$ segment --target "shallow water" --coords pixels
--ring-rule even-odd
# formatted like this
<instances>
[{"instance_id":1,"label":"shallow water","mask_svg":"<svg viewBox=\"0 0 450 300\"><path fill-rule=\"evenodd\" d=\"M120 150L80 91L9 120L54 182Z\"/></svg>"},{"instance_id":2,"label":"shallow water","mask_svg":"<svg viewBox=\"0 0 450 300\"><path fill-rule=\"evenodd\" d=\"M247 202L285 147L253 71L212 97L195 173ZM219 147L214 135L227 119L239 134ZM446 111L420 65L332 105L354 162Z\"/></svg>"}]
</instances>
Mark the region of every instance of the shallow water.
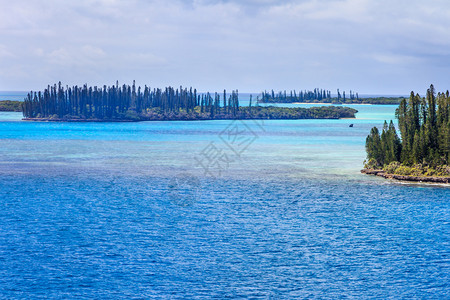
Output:
<instances>
[{"instance_id":1,"label":"shallow water","mask_svg":"<svg viewBox=\"0 0 450 300\"><path fill-rule=\"evenodd\" d=\"M118 297L193 298L213 297L296 298L372 298L448 298L449 266L449 188L435 185L404 184L359 174L365 156L364 143L370 128L394 117L395 106L354 105L359 111L356 120L296 120L168 122L114 123L41 123L20 121L21 114L0 112L0 295L5 298L114 298Z\"/></svg>"}]
</instances>

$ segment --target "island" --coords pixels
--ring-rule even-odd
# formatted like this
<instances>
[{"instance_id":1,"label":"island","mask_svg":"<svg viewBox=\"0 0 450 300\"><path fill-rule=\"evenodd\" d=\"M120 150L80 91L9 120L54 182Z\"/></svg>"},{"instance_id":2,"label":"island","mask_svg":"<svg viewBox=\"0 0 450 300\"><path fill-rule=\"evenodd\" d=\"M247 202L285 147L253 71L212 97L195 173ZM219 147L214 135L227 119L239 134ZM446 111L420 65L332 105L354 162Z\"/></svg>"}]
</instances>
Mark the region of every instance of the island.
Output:
<instances>
[{"instance_id":1,"label":"island","mask_svg":"<svg viewBox=\"0 0 450 300\"><path fill-rule=\"evenodd\" d=\"M382 176L382 177L407 181L415 181L445 183L450 183L450 92L436 94L432 84L423 98L411 91L409 101L403 99L396 111L401 139L397 134L395 127L391 119L389 124L385 121L381 134L377 127L372 128L366 140L367 159L364 163L365 167L361 172L366 174Z\"/></svg>"},{"instance_id":2,"label":"island","mask_svg":"<svg viewBox=\"0 0 450 300\"><path fill-rule=\"evenodd\" d=\"M22 110L22 103L21 101L3 100L1 101L0 102L0 111L9 112L21 112Z\"/></svg>"},{"instance_id":3,"label":"island","mask_svg":"<svg viewBox=\"0 0 450 300\"><path fill-rule=\"evenodd\" d=\"M338 88L337 90L336 97L332 97L330 90L316 88L313 90L303 90L299 91L293 90L288 93L287 91L280 91L276 93L272 89L271 92L263 91L257 99L258 103L302 103L345 104L384 104L382 105L390 104L395 105L400 104L404 97L359 97L358 93L350 90L346 97L345 91L341 92Z\"/></svg>"},{"instance_id":4,"label":"island","mask_svg":"<svg viewBox=\"0 0 450 300\"><path fill-rule=\"evenodd\" d=\"M162 121L188 120L269 119L329 119L354 118L357 110L352 108L337 106L328 106L308 108L295 108L253 105L251 98L248 106L243 107L239 105L239 95L237 90L228 95L225 89L223 93L198 93L196 89L181 87L177 89L172 87L152 89L146 86L142 88L136 86L134 81L132 86L126 85L120 86L117 81L114 86L92 87L85 86L63 87L61 83L49 86L42 92L29 92L22 105L24 120L33 121L101 122Z\"/></svg>"}]
</instances>

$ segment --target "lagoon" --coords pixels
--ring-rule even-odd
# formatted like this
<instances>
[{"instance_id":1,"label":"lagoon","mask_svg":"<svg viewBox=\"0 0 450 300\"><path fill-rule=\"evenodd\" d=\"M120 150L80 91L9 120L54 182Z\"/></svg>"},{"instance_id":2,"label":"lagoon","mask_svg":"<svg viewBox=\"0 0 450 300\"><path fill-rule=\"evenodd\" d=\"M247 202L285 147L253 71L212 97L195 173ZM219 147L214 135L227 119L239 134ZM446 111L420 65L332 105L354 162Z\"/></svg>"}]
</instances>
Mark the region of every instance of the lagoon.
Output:
<instances>
[{"instance_id":1,"label":"lagoon","mask_svg":"<svg viewBox=\"0 0 450 300\"><path fill-rule=\"evenodd\" d=\"M100 298L133 297L156 298L235 297L274 298L343 298L393 297L448 298L449 268L449 209L450 189L443 186L399 183L359 174L365 156L364 143L371 126L381 127L384 120L394 119L395 105L349 105L359 110L356 119L331 120L191 121L120 123L54 123L21 121L21 113L0 113L0 295L5 298L74 297Z\"/></svg>"}]
</instances>

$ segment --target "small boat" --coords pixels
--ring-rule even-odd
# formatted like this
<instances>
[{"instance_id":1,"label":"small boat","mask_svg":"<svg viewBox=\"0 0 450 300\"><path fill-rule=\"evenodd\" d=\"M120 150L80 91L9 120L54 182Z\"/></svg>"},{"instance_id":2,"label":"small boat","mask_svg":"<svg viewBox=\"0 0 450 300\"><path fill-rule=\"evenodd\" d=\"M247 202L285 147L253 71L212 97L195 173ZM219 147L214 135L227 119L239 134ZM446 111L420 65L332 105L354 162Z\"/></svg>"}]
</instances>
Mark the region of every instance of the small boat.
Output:
<instances>
[{"instance_id":1,"label":"small boat","mask_svg":"<svg viewBox=\"0 0 450 300\"><path fill-rule=\"evenodd\" d=\"M354 125L355 124L350 124L349 127L353 127Z\"/></svg>"}]
</instances>

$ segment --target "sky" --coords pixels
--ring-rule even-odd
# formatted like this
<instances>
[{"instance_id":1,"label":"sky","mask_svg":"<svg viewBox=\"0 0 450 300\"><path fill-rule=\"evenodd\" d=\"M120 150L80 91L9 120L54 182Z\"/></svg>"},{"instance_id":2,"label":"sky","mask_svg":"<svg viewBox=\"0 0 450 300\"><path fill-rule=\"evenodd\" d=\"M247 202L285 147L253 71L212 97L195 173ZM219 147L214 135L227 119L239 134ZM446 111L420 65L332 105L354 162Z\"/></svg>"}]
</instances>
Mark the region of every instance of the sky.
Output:
<instances>
[{"instance_id":1,"label":"sky","mask_svg":"<svg viewBox=\"0 0 450 300\"><path fill-rule=\"evenodd\" d=\"M137 84L153 87L178 86L192 86L201 91L215 91L237 89L241 92L258 92L264 90L300 90L317 88L351 90L364 94L408 95L411 89L423 95L431 83L440 91L450 89L450 0L294 0L290 1L266 0L123 0L40 0L0 0L0 90L7 91L43 90L46 86L60 81L65 85L110 85L116 82L130 84L135 80Z\"/></svg>"}]
</instances>

